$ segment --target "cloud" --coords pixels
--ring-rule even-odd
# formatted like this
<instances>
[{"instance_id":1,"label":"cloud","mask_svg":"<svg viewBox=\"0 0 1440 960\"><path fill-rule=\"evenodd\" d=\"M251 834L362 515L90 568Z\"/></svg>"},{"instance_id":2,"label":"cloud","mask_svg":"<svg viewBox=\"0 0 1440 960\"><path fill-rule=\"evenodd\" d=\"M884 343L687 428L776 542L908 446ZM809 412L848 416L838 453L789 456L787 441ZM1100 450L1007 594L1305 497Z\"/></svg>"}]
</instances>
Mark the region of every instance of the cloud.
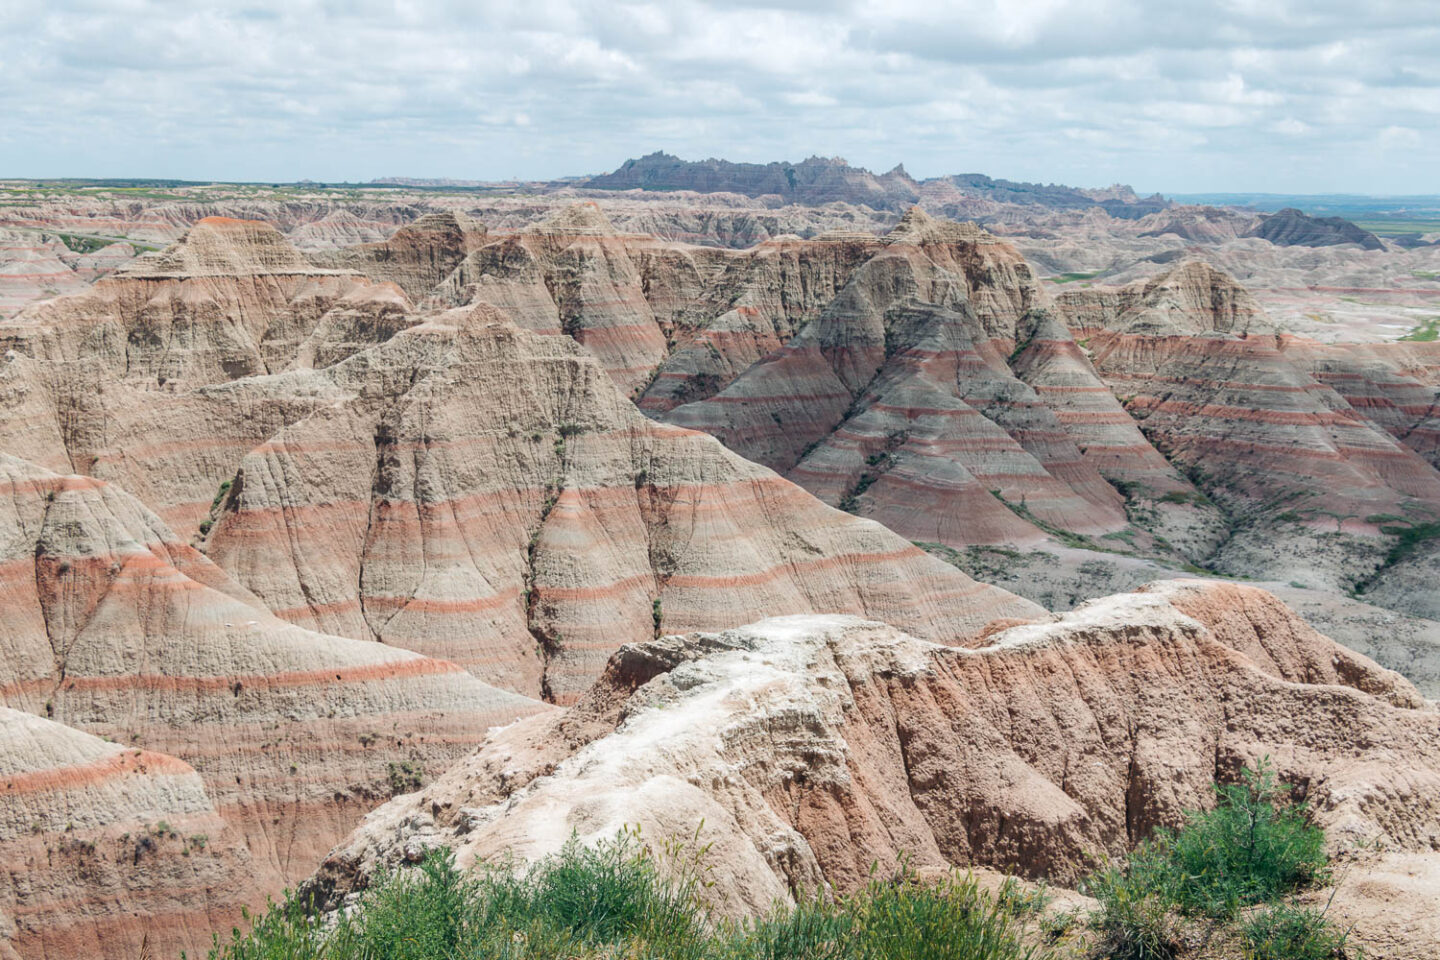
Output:
<instances>
[{"instance_id":1,"label":"cloud","mask_svg":"<svg viewBox=\"0 0 1440 960\"><path fill-rule=\"evenodd\" d=\"M1408 192L1435 191L1440 153L1440 14L1429 0L1356 4L1331 0L1203 0L1178 5L1126 0L878 0L866 3L801 0L606 2L595 0L282 0L12 0L0 7L0 90L7 108L0 134L0 175L357 180L392 174L481 178L558 176L600 171L657 147L685 156L761 160L837 154L880 170L903 160L914 175L977 171L1005 177L1090 184L1130 181L1142 189Z\"/></svg>"}]
</instances>

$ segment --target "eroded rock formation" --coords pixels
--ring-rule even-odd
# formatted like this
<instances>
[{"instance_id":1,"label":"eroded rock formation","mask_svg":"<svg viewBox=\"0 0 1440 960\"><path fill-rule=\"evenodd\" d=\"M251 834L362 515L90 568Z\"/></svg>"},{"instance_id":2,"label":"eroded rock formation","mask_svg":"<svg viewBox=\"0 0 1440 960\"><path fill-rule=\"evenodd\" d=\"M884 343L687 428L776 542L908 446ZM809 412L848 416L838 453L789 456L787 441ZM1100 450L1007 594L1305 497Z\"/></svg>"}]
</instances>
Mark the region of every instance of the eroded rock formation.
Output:
<instances>
[{"instance_id":1,"label":"eroded rock formation","mask_svg":"<svg viewBox=\"0 0 1440 960\"><path fill-rule=\"evenodd\" d=\"M666 630L743 622L757 611L846 610L897 622L922 635L958 643L994 616L1035 611L1025 602L971 581L875 524L827 508L794 485L726 451L710 437L647 420L614 387L600 363L567 338L529 335L484 306L452 310L319 374L341 398L322 412L283 429L244 459L205 547L210 556L282 616L315 629L406 647L456 661L490 682L566 703L587 685L616 646Z\"/></svg>"},{"instance_id":2,"label":"eroded rock formation","mask_svg":"<svg viewBox=\"0 0 1440 960\"><path fill-rule=\"evenodd\" d=\"M381 868L440 844L457 848L462 863L512 852L529 859L553 852L573 833L591 841L637 823L649 837L700 833L713 847L713 898L727 912L755 912L827 883L843 891L864 883L873 862L892 866L903 851L917 868L984 864L1058 880L1087 873L1096 855L1120 853L1158 826L1176 824L1183 810L1209 804L1211 783L1269 756L1282 780L1308 799L1333 842L1433 855L1440 831L1440 746L1435 709L1404 680L1322 637L1262 590L1175 580L1091 603L1053 623L999 625L973 650L922 642L882 624L838 617L788 617L718 634L668 637L624 648L572 710L521 722L493 735L474 755L425 789L380 808L328 858L310 888L333 899Z\"/></svg>"}]
</instances>

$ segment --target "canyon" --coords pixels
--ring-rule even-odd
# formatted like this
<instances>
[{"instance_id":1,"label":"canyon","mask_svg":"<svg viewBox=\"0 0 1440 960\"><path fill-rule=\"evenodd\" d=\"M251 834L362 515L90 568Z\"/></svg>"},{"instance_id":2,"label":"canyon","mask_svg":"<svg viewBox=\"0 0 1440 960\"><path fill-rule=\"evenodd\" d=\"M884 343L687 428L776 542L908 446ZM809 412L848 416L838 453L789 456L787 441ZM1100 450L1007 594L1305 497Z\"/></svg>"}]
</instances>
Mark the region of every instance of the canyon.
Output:
<instances>
[{"instance_id":1,"label":"canyon","mask_svg":"<svg viewBox=\"0 0 1440 960\"><path fill-rule=\"evenodd\" d=\"M823 884L853 890L873 862L1000 869L1062 885L1207 800L1210 783L1269 756L1285 784L1307 798L1355 875L1333 901L1375 957L1399 956L1375 905L1425 903L1440 837L1440 598L1440 343L1383 332L1430 308L1437 247L1400 245L1289 211L1272 215L965 176L921 182L817 160L793 165L687 164L661 155L591 181L493 195L398 184L342 198L224 188L135 200L74 191L1 207L0 335L4 659L0 682L0 957L194 954L268 896L298 884L333 906L379 871L449 845L466 861L552 853L573 831L593 840L634 822L656 835L704 830L717 859L716 906L739 916ZM1386 290L1373 316L1324 288ZM1322 299L1348 312L1335 324L1301 317Z\"/></svg>"}]
</instances>

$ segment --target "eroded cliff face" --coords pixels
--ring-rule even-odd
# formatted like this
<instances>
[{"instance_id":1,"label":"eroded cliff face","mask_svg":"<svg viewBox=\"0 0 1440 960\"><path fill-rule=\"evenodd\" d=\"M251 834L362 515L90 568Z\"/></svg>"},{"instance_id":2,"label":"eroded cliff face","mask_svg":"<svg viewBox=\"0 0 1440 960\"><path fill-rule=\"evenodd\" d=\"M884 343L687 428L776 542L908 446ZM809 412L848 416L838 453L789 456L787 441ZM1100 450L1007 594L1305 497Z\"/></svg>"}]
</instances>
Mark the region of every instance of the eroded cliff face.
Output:
<instances>
[{"instance_id":1,"label":"eroded cliff face","mask_svg":"<svg viewBox=\"0 0 1440 960\"><path fill-rule=\"evenodd\" d=\"M371 282L357 273L315 268L269 224L223 218L206 218L162 254L135 261L81 293L32 306L0 329L0 344L42 360L96 363L108 380L187 384L221 382L283 369L329 308Z\"/></svg>"},{"instance_id":2,"label":"eroded cliff face","mask_svg":"<svg viewBox=\"0 0 1440 960\"><path fill-rule=\"evenodd\" d=\"M254 887L238 882L253 863L240 835L227 827L194 768L173 756L104 740L29 713L0 707L0 865L5 881L0 884L0 955L9 959L25 956L125 956L152 930L151 944L165 948L204 944L208 928L236 916Z\"/></svg>"},{"instance_id":3,"label":"eroded cliff face","mask_svg":"<svg viewBox=\"0 0 1440 960\"><path fill-rule=\"evenodd\" d=\"M1048 539L1242 575L1302 582L1335 592L1384 582L1391 539L1366 517L1398 517L1415 524L1439 507L1434 466L1406 453L1433 457L1439 374L1424 350L1330 345L1279 335L1254 298L1229 276L1195 260L1126 287L1065 290L1053 305L1015 248L971 226L939 221L913 208L887 236L836 232L808 241L773 240L746 251L704 249L616 231L598 205L583 204L474 250L437 290L439 302L493 305L528 329L547 335L569 333L654 417L712 434L741 455L777 470L832 505L878 520L911 540L958 550L996 544L1035 550ZM1298 509L1296 498L1327 496L1341 494L1335 505ZM1231 423L1234 409L1257 422L1248 427ZM1263 452L1248 437L1267 432ZM1392 602L1400 588L1375 593Z\"/></svg>"},{"instance_id":4,"label":"eroded cliff face","mask_svg":"<svg viewBox=\"0 0 1440 960\"><path fill-rule=\"evenodd\" d=\"M487 726L546 709L542 704L486 685L456 665L390 647L310 632L280 620L125 492L93 478L58 474L0 454L4 540L0 571L0 601L7 632L0 678L0 702L12 710L1 717L17 752L0 766L15 793L0 856L11 870L0 896L14 920L14 942L23 955L88 955L94 943L134 948L147 928L155 948L199 950L212 930L232 923L240 907L295 881L363 812L397 789L415 785L464 753ZM189 869L183 844L155 826L164 820L181 839L205 833L218 845ZM42 850L59 858L53 873L42 868ZM84 856L97 850L99 868L87 870ZM159 831L152 847L130 844ZM36 725L13 711L49 718ZM27 755L47 750L55 755L47 762Z\"/></svg>"},{"instance_id":5,"label":"eroded cliff face","mask_svg":"<svg viewBox=\"0 0 1440 960\"><path fill-rule=\"evenodd\" d=\"M459 212L427 213L382 240L311 254L311 261L322 266L353 270L378 281L394 283L414 302L418 303L433 292L470 254L484 245L487 231L484 225Z\"/></svg>"},{"instance_id":6,"label":"eroded cliff face","mask_svg":"<svg viewBox=\"0 0 1440 960\"><path fill-rule=\"evenodd\" d=\"M1211 785L1268 756L1280 777L1308 801L1338 847L1359 842L1433 858L1440 831L1440 747L1435 710L1405 680L1317 634L1263 590L1193 581L1173 581L1088 604L1058 621L995 627L975 649L944 648L883 625L844 617L786 617L719 634L672 636L623 648L573 709L499 730L472 756L428 787L378 809L328 860L309 886L332 901L387 864L423 856L428 846L452 846L463 864L509 852L532 859L554 852L573 832L590 841L637 823L649 837L693 834L712 845L716 904L730 913L755 912L827 883L845 891L864 883L873 862L893 866L903 851L918 869L981 864L1062 881L1088 872L1096 855L1121 853L1159 825L1176 825L1183 810L1211 803Z\"/></svg>"},{"instance_id":7,"label":"eroded cliff face","mask_svg":"<svg viewBox=\"0 0 1440 960\"><path fill-rule=\"evenodd\" d=\"M0 703L124 747L123 776L175 772L137 811L103 814L114 791L84 789L89 773L57 774L72 832L49 822L0 842L0 858L13 866L0 902L21 955L88 956L102 943L133 949L148 928L154 950L197 949L239 910L302 876L363 812L398 790L412 789L470 748L487 729L575 699L620 644L671 629L725 629L761 613L840 610L894 620L923 635L963 643L995 616L1040 616L1038 606L973 581L874 523L832 510L773 473L724 450L712 437L647 420L617 388L605 366L570 338L526 333L488 305L419 314L398 285L314 267L263 224L205 223L159 258L7 324L0 468L8 490L2 611L9 628ZM228 370L224 361L237 343L258 366ZM194 820L216 849L204 854L186 838ZM161 801L199 790L191 811ZM53 866L43 884L30 879L42 856ZM141 836L146 865L127 871Z\"/></svg>"},{"instance_id":8,"label":"eroded cliff face","mask_svg":"<svg viewBox=\"0 0 1440 960\"><path fill-rule=\"evenodd\" d=\"M313 628L412 649L454 660L484 679L533 696L568 702L591 681L617 645L668 630L742 622L757 611L845 610L883 618L938 640L963 641L994 616L1034 614L1034 605L971 581L874 523L827 508L790 482L729 452L708 436L649 421L619 393L598 361L567 338L530 335L483 307L454 309L319 374L344 397L326 410L282 430L245 458L205 545L208 554L281 616Z\"/></svg>"},{"instance_id":9,"label":"eroded cliff face","mask_svg":"<svg viewBox=\"0 0 1440 960\"><path fill-rule=\"evenodd\" d=\"M1440 508L1440 473L1424 455L1430 452L1437 378L1425 344L1328 345L1272 332L1233 280L1189 263L1160 279L1118 288L1094 288L1065 295L1058 306L1083 340L1095 368L1152 444L1191 478L1225 512L1230 530L1208 562L1225 573L1292 579L1339 592L1383 581L1392 562L1387 556L1398 528L1422 525ZM1400 602L1397 608L1432 616L1434 609Z\"/></svg>"}]
</instances>

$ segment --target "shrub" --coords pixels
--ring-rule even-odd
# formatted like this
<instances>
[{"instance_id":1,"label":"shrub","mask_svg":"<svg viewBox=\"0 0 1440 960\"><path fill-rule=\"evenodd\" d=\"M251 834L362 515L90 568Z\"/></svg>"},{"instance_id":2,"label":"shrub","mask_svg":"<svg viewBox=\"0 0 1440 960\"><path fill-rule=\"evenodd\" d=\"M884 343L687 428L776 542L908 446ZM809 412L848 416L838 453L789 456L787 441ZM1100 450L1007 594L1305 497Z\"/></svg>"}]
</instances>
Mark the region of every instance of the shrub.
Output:
<instances>
[{"instance_id":1,"label":"shrub","mask_svg":"<svg viewBox=\"0 0 1440 960\"><path fill-rule=\"evenodd\" d=\"M1331 927L1322 910L1281 904L1258 913L1243 925L1242 934L1248 960L1326 960L1344 956L1348 933Z\"/></svg>"},{"instance_id":2,"label":"shrub","mask_svg":"<svg viewBox=\"0 0 1440 960\"><path fill-rule=\"evenodd\" d=\"M980 890L973 877L952 875L934 885L922 884L907 875L897 880L873 880L860 893L840 905L852 918L854 955L869 960L1004 960L1037 956L1037 949L1023 945L1024 929L1011 907Z\"/></svg>"},{"instance_id":3,"label":"shrub","mask_svg":"<svg viewBox=\"0 0 1440 960\"><path fill-rule=\"evenodd\" d=\"M1270 902L1323 876L1326 861L1323 830L1310 823L1304 804L1280 806L1283 790L1278 786L1267 761L1253 769L1243 769L1240 783L1217 786L1217 806L1212 811L1189 814L1185 827L1175 834L1162 834L1157 841L1167 852L1175 878L1176 900L1183 910L1215 917L1232 917L1241 906Z\"/></svg>"},{"instance_id":4,"label":"shrub","mask_svg":"<svg viewBox=\"0 0 1440 960\"><path fill-rule=\"evenodd\" d=\"M1178 913L1230 922L1244 906L1275 902L1303 885L1325 878L1324 831L1310 824L1304 804L1286 805L1267 761L1252 769L1242 769L1240 783L1216 786L1217 804L1213 811L1190 811L1179 831L1161 831L1140 846L1120 865L1108 865L1084 881L1085 890L1099 901L1100 909L1090 920L1101 934L1102 955L1120 960L1169 960L1177 955L1181 929ZM1282 919L1290 908L1277 907L1268 912Z\"/></svg>"},{"instance_id":5,"label":"shrub","mask_svg":"<svg viewBox=\"0 0 1440 960\"><path fill-rule=\"evenodd\" d=\"M1178 925L1172 914L1174 904L1173 875L1168 865L1152 845L1137 850L1125 865L1110 865L1088 878L1084 887L1100 904L1099 913L1091 918L1091 923L1101 934L1100 955L1117 960L1172 960L1177 954L1179 939Z\"/></svg>"}]
</instances>

